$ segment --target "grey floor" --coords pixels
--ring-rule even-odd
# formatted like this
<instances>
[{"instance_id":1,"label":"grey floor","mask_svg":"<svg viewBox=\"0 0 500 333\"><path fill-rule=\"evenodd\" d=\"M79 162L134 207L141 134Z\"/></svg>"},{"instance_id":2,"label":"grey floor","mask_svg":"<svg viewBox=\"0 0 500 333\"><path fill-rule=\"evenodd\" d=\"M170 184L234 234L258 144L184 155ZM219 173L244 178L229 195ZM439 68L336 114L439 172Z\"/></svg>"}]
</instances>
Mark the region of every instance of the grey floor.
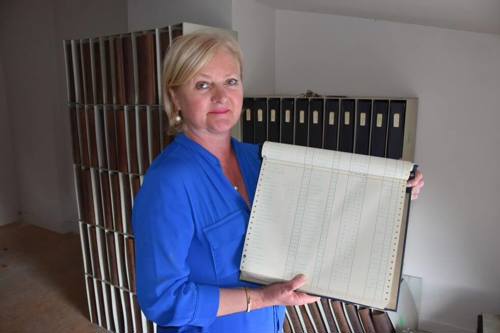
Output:
<instances>
[{"instance_id":1,"label":"grey floor","mask_svg":"<svg viewBox=\"0 0 500 333\"><path fill-rule=\"evenodd\" d=\"M84 285L80 244L78 236L74 234L63 235L33 226L18 223L14 223L0 227L0 333L48 333L63 332L82 333L107 332L89 322Z\"/></svg>"}]
</instances>

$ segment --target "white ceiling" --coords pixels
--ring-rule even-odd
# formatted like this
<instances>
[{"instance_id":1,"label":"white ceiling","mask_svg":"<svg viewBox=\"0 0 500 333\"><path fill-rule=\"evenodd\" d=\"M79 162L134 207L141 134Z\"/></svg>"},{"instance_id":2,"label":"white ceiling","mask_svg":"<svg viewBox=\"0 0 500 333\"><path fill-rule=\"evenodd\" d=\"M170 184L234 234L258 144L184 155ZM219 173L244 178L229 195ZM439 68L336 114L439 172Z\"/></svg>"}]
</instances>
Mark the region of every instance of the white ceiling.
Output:
<instances>
[{"instance_id":1,"label":"white ceiling","mask_svg":"<svg viewBox=\"0 0 500 333\"><path fill-rule=\"evenodd\" d=\"M256 0L275 9L286 9L298 11L305 11L329 14L377 19L416 24L469 31L500 34L500 0Z\"/></svg>"}]
</instances>

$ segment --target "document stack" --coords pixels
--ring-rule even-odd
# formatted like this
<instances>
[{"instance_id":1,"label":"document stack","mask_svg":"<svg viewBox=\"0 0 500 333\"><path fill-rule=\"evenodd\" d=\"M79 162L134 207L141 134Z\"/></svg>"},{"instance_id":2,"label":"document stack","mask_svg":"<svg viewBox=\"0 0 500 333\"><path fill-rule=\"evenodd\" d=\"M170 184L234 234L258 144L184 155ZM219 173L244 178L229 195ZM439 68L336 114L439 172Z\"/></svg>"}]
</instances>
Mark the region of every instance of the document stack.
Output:
<instances>
[{"instance_id":1,"label":"document stack","mask_svg":"<svg viewBox=\"0 0 500 333\"><path fill-rule=\"evenodd\" d=\"M310 97L270 96L263 97L245 97L241 121L242 138L243 142L258 143L269 141L306 146L395 159L412 160L414 155L417 102L416 98L355 97L339 96Z\"/></svg>"},{"instance_id":2,"label":"document stack","mask_svg":"<svg viewBox=\"0 0 500 333\"><path fill-rule=\"evenodd\" d=\"M155 331L155 325L144 317L139 308L135 292L134 238L131 226L131 209L134 198L142 183L142 177L155 157L171 140L166 134L167 121L162 105L161 81L162 60L173 38L202 27L194 24L182 23L162 28L102 37L65 40L64 45L67 78L68 104L71 126L75 183L78 206L78 216L90 319L94 323L112 332L127 333L131 332L150 333Z\"/></svg>"}]
</instances>

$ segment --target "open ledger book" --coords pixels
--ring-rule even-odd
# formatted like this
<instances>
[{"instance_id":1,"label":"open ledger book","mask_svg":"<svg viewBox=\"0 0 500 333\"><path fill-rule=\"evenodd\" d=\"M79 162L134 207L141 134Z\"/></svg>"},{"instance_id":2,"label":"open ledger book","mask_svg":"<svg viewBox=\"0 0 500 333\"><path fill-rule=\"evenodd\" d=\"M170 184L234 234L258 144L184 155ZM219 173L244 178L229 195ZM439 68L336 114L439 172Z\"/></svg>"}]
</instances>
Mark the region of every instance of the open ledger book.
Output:
<instances>
[{"instance_id":1,"label":"open ledger book","mask_svg":"<svg viewBox=\"0 0 500 333\"><path fill-rule=\"evenodd\" d=\"M406 183L413 168L413 163L404 161L276 143L265 142L262 151L263 160L248 227L240 267L242 280L265 284L290 279L301 272L307 276L309 282L299 290L309 293L338 299L381 309L396 310L398 296L406 231L409 197L406 193Z\"/></svg>"}]
</instances>

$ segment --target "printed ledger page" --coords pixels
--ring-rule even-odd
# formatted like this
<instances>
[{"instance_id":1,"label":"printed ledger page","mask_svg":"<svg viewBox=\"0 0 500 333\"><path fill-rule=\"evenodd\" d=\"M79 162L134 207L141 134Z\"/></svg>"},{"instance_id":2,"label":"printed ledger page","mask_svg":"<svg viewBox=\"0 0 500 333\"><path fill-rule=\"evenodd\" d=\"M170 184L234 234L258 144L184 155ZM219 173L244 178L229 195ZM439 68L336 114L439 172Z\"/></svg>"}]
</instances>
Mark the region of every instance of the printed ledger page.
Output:
<instances>
[{"instance_id":1,"label":"printed ledger page","mask_svg":"<svg viewBox=\"0 0 500 333\"><path fill-rule=\"evenodd\" d=\"M403 245L401 230L406 230L405 207L406 183L413 166L411 162L276 143L266 142L262 151L263 161L246 236L241 265L241 279L264 283L292 279L296 274L303 273L308 277L308 282L301 290L309 293L336 298L381 309L393 307L399 283L393 283L395 277L399 279Z\"/></svg>"}]
</instances>

